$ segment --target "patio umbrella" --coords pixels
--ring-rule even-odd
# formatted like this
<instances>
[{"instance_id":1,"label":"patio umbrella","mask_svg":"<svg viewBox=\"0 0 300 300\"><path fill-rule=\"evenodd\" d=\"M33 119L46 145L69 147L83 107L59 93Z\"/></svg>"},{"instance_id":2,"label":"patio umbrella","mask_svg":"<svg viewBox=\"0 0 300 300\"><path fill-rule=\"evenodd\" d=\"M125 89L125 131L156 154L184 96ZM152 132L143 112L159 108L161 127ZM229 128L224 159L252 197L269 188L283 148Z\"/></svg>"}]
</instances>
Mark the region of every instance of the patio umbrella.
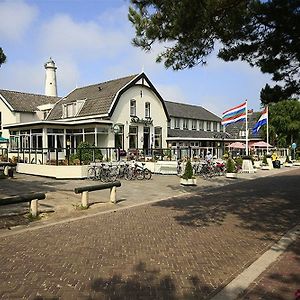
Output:
<instances>
[{"instance_id":1,"label":"patio umbrella","mask_svg":"<svg viewBox=\"0 0 300 300\"><path fill-rule=\"evenodd\" d=\"M273 146L263 141L258 141L260 142L256 142L251 145L251 148L273 148Z\"/></svg>"},{"instance_id":2,"label":"patio umbrella","mask_svg":"<svg viewBox=\"0 0 300 300\"><path fill-rule=\"evenodd\" d=\"M245 149L246 147L244 143L239 142L235 142L230 144L226 147L237 149Z\"/></svg>"}]
</instances>

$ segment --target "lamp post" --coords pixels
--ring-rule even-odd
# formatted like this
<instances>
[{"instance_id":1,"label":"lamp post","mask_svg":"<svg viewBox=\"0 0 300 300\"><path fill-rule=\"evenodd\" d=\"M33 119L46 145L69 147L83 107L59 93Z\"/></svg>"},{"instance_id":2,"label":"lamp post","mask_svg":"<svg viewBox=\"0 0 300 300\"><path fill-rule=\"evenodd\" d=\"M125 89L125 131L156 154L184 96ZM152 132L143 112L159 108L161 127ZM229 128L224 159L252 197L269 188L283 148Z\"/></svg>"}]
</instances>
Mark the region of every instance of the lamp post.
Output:
<instances>
[{"instance_id":1,"label":"lamp post","mask_svg":"<svg viewBox=\"0 0 300 300\"><path fill-rule=\"evenodd\" d=\"M69 138L66 143L66 147L67 147L66 151L68 164L69 165L70 151L71 140L70 142Z\"/></svg>"}]
</instances>

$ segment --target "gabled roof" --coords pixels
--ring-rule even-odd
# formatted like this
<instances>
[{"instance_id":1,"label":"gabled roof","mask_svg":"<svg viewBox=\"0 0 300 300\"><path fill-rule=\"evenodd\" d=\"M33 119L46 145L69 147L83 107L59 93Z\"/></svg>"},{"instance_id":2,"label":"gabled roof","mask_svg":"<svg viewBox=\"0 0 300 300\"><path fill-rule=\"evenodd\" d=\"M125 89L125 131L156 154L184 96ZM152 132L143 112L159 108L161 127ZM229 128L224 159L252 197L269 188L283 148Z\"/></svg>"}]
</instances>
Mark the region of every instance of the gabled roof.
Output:
<instances>
[{"instance_id":1,"label":"gabled roof","mask_svg":"<svg viewBox=\"0 0 300 300\"><path fill-rule=\"evenodd\" d=\"M6 90L1 90L0 88L0 97L5 103L12 111L21 112L34 112L38 110L37 106L50 103L54 104L55 103L61 98L58 97L48 96L36 94L26 93L14 91Z\"/></svg>"},{"instance_id":2,"label":"gabled roof","mask_svg":"<svg viewBox=\"0 0 300 300\"><path fill-rule=\"evenodd\" d=\"M121 89L129 83L138 76L137 74L117 79L95 84L77 88L65 97L60 100L52 110L49 115L47 119L49 120L62 119L62 104L66 104L74 102L77 100L86 100L81 110L77 116L78 117L97 115L108 114L109 109L117 93Z\"/></svg>"},{"instance_id":3,"label":"gabled roof","mask_svg":"<svg viewBox=\"0 0 300 300\"><path fill-rule=\"evenodd\" d=\"M200 106L186 104L167 101L165 101L166 106L170 117L175 117L193 119L201 120L214 121L220 122L221 118L212 113Z\"/></svg>"}]
</instances>

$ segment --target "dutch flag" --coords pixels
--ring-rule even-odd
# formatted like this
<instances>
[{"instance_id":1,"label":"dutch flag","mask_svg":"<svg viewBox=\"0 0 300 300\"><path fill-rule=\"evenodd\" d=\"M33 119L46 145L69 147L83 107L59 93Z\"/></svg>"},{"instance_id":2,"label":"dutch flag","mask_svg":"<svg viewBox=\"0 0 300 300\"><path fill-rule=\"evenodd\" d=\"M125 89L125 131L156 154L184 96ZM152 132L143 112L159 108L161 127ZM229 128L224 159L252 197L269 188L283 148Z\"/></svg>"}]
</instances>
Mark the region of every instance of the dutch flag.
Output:
<instances>
[{"instance_id":1,"label":"dutch flag","mask_svg":"<svg viewBox=\"0 0 300 300\"><path fill-rule=\"evenodd\" d=\"M268 107L267 107L263 110L262 114L257 122L252 129L252 133L256 135L262 126L267 124L268 120Z\"/></svg>"}]
</instances>

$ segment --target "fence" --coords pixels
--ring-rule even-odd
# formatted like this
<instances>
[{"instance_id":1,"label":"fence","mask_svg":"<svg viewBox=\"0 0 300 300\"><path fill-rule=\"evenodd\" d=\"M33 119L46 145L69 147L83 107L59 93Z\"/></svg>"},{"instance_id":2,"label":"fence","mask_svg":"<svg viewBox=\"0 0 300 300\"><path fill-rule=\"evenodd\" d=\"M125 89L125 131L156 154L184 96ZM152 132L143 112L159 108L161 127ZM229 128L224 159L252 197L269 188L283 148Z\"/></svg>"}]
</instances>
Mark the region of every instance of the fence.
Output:
<instances>
[{"instance_id":1,"label":"fence","mask_svg":"<svg viewBox=\"0 0 300 300\"><path fill-rule=\"evenodd\" d=\"M90 162L107 161L131 160L144 161L174 161L188 157L193 159L204 158L204 157L208 151L218 157L222 156L219 151L219 148L207 147L195 147L159 148L152 149L154 148L145 149L139 148L124 150L116 148L108 148L91 147L87 148L26 148L13 150L6 154L12 162L21 163L39 164L60 165L84 165L92 163Z\"/></svg>"}]
</instances>

